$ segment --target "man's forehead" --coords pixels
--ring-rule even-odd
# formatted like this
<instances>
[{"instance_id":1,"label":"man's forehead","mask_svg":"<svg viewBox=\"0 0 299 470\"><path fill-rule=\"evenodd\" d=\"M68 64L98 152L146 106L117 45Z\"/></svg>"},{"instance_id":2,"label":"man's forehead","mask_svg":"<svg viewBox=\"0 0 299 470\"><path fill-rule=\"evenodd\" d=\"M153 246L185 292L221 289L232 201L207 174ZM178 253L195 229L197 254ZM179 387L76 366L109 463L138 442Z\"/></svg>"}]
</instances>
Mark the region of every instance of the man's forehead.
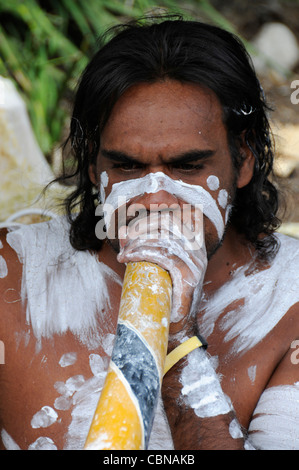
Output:
<instances>
[{"instance_id":1,"label":"man's forehead","mask_svg":"<svg viewBox=\"0 0 299 470\"><path fill-rule=\"evenodd\" d=\"M197 114L200 115L206 112L210 113L212 109L214 112L221 111L221 106L217 97L214 92L209 89L196 84L188 83L182 83L173 80L169 80L164 82L146 83L137 84L129 88L117 101L113 109L110 118L115 118L120 114L139 113L143 115L148 114L155 113L159 110L161 115L166 114L169 110L174 113L177 110L183 113Z\"/></svg>"},{"instance_id":2,"label":"man's forehead","mask_svg":"<svg viewBox=\"0 0 299 470\"><path fill-rule=\"evenodd\" d=\"M166 147L176 147L177 143L184 140L192 139L191 148L197 148L196 142L202 141L205 148L207 144L204 140L215 138L223 126L222 117L222 108L215 94L209 90L192 84L183 84L173 81L159 83L136 85L130 89L118 100L102 133L102 141L105 148L113 141L115 145L130 141L131 145L158 147L163 140Z\"/></svg>"}]
</instances>

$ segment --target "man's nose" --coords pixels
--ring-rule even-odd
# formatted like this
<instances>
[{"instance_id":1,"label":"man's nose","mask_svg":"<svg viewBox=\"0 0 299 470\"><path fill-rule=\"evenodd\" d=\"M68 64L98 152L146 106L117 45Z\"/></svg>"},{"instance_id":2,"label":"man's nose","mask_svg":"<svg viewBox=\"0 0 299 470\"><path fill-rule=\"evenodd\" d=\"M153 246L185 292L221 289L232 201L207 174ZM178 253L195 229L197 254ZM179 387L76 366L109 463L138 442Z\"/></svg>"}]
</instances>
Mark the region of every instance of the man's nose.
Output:
<instances>
[{"instance_id":1,"label":"man's nose","mask_svg":"<svg viewBox=\"0 0 299 470\"><path fill-rule=\"evenodd\" d=\"M135 203L143 205L146 210L148 211L163 210L167 210L167 207L176 206L178 205L178 200L176 196L170 193L166 190L163 189L156 192L146 193L146 192L138 197L134 202Z\"/></svg>"}]
</instances>

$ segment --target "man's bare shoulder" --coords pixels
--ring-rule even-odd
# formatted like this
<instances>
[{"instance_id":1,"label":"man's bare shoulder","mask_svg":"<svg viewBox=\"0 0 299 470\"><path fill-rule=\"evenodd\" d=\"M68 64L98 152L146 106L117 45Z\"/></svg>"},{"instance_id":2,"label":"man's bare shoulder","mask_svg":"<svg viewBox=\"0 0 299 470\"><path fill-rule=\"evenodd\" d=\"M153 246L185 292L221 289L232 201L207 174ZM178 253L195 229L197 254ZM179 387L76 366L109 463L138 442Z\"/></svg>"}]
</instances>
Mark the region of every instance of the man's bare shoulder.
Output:
<instances>
[{"instance_id":1,"label":"man's bare shoulder","mask_svg":"<svg viewBox=\"0 0 299 470\"><path fill-rule=\"evenodd\" d=\"M249 280L243 284L250 289L252 294L258 295L259 290L255 291L254 286L259 287L262 291L263 296L281 296L282 292L284 298L291 297L295 300L299 301L299 277L298 273L299 257L299 239L297 239L281 233L276 233L275 236L278 242L278 249L274 256L261 261L257 258L257 262L253 262L247 266L243 267L240 271L243 275L243 278Z\"/></svg>"},{"instance_id":2,"label":"man's bare shoulder","mask_svg":"<svg viewBox=\"0 0 299 470\"><path fill-rule=\"evenodd\" d=\"M7 240L7 236L9 232L5 227L0 230L0 288L2 293L4 293L2 289L8 286L11 286L11 288L19 286L21 281L22 267L18 256L14 249L10 245Z\"/></svg>"},{"instance_id":3,"label":"man's bare shoulder","mask_svg":"<svg viewBox=\"0 0 299 470\"><path fill-rule=\"evenodd\" d=\"M23 306L21 300L22 266L22 265L15 250L10 246L7 240L8 230L2 228L0 231L0 338L8 349L8 345L12 339L22 317L22 312Z\"/></svg>"},{"instance_id":4,"label":"man's bare shoulder","mask_svg":"<svg viewBox=\"0 0 299 470\"><path fill-rule=\"evenodd\" d=\"M275 287L280 286L276 291L279 295L283 293L284 296L292 296L295 300L299 301L299 276L298 272L299 260L299 239L295 238L279 233L275 235L279 243L279 249L277 254L271 263L269 271L269 278L270 278L276 281ZM267 278L267 273L265 273L265 277Z\"/></svg>"},{"instance_id":5,"label":"man's bare shoulder","mask_svg":"<svg viewBox=\"0 0 299 470\"><path fill-rule=\"evenodd\" d=\"M233 341L233 350L242 353L249 351L267 337L273 330L278 331L284 324L287 329L287 336L290 331L287 322L293 312L298 310L299 302L299 277L298 273L299 259L299 240L277 233L278 245L278 251L272 259L259 264L253 255L248 263L237 268L232 274L229 280L210 296L206 296L202 304L203 308L199 321L200 332L208 339L217 330L216 325L224 332L226 341ZM288 336L284 344L290 343L294 338Z\"/></svg>"}]
</instances>

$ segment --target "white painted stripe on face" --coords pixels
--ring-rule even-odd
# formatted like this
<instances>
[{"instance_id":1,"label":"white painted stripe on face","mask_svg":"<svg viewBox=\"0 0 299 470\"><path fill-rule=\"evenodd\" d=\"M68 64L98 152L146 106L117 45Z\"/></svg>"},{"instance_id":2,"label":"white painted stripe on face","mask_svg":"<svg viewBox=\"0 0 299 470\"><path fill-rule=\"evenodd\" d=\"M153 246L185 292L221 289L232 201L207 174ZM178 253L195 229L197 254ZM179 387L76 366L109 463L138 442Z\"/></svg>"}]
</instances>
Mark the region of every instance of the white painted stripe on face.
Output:
<instances>
[{"instance_id":1,"label":"white painted stripe on face","mask_svg":"<svg viewBox=\"0 0 299 470\"><path fill-rule=\"evenodd\" d=\"M133 198L145 194L153 194L158 192L164 190L185 202L194 205L202 205L204 215L214 224L220 241L224 232L224 221L216 202L210 193L200 186L188 184L180 180L174 180L161 172L156 173L151 173L143 177L120 182L113 185L111 192L104 202L102 190L101 193L101 202L104 203L104 210L106 213L105 223L109 226L113 212L119 207L119 198L123 198L124 203Z\"/></svg>"}]
</instances>

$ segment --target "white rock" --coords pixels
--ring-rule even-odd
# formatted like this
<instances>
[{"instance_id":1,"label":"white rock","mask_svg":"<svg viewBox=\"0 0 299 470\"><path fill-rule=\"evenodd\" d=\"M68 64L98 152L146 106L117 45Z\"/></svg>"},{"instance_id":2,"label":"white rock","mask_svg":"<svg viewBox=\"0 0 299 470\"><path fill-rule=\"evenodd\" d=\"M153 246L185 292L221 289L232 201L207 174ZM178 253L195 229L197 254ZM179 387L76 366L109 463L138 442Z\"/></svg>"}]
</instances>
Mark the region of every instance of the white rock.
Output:
<instances>
[{"instance_id":1,"label":"white rock","mask_svg":"<svg viewBox=\"0 0 299 470\"><path fill-rule=\"evenodd\" d=\"M299 46L296 38L292 31L288 27L281 23L266 23L252 42L260 54L258 57L253 57L254 64L258 72L263 72L265 69L265 57L277 64L279 68L292 70L299 61Z\"/></svg>"}]
</instances>

